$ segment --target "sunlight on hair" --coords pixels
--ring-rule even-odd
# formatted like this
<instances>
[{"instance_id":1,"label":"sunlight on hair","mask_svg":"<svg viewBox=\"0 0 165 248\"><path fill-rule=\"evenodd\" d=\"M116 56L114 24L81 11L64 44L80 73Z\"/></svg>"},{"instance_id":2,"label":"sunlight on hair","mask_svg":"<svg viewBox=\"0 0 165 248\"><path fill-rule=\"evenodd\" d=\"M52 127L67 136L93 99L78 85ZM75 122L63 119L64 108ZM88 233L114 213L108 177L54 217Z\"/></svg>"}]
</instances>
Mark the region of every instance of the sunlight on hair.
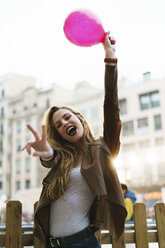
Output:
<instances>
[{"instance_id":1,"label":"sunlight on hair","mask_svg":"<svg viewBox=\"0 0 165 248\"><path fill-rule=\"evenodd\" d=\"M123 162L120 156L119 156L117 157L113 160L113 162L115 167L117 168L121 168L123 164Z\"/></svg>"}]
</instances>

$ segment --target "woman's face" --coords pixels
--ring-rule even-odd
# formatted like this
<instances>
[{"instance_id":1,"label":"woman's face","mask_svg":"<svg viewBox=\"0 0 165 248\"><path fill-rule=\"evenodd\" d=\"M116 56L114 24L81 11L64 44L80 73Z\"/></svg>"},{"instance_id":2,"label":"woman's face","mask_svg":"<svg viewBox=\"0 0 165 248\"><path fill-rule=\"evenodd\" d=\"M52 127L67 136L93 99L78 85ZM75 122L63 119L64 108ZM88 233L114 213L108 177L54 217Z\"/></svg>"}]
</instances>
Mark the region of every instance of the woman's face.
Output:
<instances>
[{"instance_id":1,"label":"woman's face","mask_svg":"<svg viewBox=\"0 0 165 248\"><path fill-rule=\"evenodd\" d=\"M76 143L79 142L83 135L83 126L81 122L78 117L69 110L65 109L58 109L53 115L52 119L56 129L60 136L67 141L72 143Z\"/></svg>"}]
</instances>

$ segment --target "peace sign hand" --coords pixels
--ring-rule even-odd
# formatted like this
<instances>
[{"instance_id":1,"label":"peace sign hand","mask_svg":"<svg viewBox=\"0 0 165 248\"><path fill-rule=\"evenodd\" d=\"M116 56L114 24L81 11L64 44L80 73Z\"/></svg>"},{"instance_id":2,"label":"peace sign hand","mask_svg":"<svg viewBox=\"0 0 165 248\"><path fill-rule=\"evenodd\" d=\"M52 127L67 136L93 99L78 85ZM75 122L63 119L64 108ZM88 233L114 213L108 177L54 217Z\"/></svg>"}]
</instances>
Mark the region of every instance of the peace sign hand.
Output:
<instances>
[{"instance_id":1,"label":"peace sign hand","mask_svg":"<svg viewBox=\"0 0 165 248\"><path fill-rule=\"evenodd\" d=\"M27 126L28 128L32 133L35 139L35 141L28 142L21 150L22 151L26 149L29 155L38 156L45 158L47 157L51 157L53 155L53 151L51 147L47 141L47 138L46 129L45 125L42 125L42 134L41 138L36 130L32 128L32 126L28 124ZM34 150L33 154L32 152L32 147Z\"/></svg>"}]
</instances>

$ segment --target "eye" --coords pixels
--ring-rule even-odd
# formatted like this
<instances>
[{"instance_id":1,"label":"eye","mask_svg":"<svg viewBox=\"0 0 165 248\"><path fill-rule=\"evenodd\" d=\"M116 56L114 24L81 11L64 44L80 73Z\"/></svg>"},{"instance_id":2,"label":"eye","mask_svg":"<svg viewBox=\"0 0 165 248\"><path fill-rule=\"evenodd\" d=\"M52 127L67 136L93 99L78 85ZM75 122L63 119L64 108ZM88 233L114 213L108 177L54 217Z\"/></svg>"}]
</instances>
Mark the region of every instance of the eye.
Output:
<instances>
[{"instance_id":1,"label":"eye","mask_svg":"<svg viewBox=\"0 0 165 248\"><path fill-rule=\"evenodd\" d=\"M70 119L71 115L67 115L65 118L65 120L66 120Z\"/></svg>"},{"instance_id":2,"label":"eye","mask_svg":"<svg viewBox=\"0 0 165 248\"><path fill-rule=\"evenodd\" d=\"M56 126L57 130L58 129L61 127L61 123L58 123Z\"/></svg>"}]
</instances>

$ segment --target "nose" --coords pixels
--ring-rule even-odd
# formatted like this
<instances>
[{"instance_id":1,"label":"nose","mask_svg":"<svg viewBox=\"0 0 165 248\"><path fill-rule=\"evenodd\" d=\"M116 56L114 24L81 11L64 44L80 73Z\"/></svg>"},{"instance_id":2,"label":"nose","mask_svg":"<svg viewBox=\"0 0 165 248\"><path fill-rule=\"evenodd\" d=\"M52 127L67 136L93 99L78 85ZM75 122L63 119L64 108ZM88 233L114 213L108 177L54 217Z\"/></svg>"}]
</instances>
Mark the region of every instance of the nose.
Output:
<instances>
[{"instance_id":1,"label":"nose","mask_svg":"<svg viewBox=\"0 0 165 248\"><path fill-rule=\"evenodd\" d=\"M68 121L66 120L62 120L62 125L65 127L68 123Z\"/></svg>"}]
</instances>

